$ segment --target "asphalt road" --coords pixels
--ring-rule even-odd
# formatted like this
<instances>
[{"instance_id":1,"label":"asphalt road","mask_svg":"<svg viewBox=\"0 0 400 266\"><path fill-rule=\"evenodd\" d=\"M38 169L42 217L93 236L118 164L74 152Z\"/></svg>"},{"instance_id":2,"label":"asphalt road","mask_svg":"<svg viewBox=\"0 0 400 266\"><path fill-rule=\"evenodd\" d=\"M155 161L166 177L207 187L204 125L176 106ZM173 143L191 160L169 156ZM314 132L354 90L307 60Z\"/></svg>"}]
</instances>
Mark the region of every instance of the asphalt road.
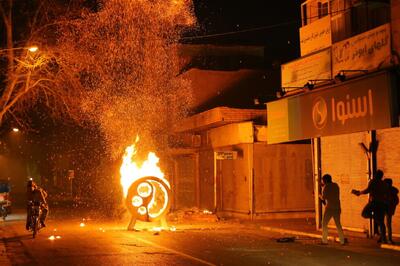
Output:
<instances>
[{"instance_id":1,"label":"asphalt road","mask_svg":"<svg viewBox=\"0 0 400 266\"><path fill-rule=\"evenodd\" d=\"M145 230L132 232L126 230L124 223L84 220L80 217L64 219L49 219L46 226L35 239L24 228L24 214L9 215L7 222L0 221L0 265L8 265L123 265L277 265L400 265L400 252L367 247L361 247L351 243L345 246L333 243L328 246L318 245L319 241L315 239L302 238L290 243L278 243L276 239L283 236L278 234L255 229L246 225L234 223L207 223L187 224L183 223L175 225L176 231L158 231Z\"/></svg>"}]
</instances>

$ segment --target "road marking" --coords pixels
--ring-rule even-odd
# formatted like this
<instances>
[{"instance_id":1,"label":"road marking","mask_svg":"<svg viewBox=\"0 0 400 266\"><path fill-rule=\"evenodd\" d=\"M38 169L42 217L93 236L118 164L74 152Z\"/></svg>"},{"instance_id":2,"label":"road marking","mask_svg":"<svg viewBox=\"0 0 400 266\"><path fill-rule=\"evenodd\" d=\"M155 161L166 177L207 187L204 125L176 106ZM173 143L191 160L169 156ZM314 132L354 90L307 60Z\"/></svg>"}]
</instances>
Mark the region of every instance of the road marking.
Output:
<instances>
[{"instance_id":1,"label":"road marking","mask_svg":"<svg viewBox=\"0 0 400 266\"><path fill-rule=\"evenodd\" d=\"M394 250L399 251L400 251L400 246L393 245L389 244L381 244L381 248Z\"/></svg>"},{"instance_id":2,"label":"road marking","mask_svg":"<svg viewBox=\"0 0 400 266\"><path fill-rule=\"evenodd\" d=\"M170 248L165 247L144 239L137 237L134 238L145 243L152 246L160 248L179 255L190 259L204 264L206 265L215 266L217 265L206 261L192 256L181 252Z\"/></svg>"}]
</instances>

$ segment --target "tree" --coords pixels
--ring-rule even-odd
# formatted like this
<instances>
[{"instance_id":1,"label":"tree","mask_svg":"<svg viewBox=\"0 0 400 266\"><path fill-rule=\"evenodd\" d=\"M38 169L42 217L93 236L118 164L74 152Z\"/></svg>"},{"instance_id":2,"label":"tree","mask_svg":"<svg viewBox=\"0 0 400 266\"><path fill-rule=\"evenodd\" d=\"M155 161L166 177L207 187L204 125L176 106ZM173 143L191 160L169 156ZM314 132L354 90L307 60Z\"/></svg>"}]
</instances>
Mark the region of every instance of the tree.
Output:
<instances>
[{"instance_id":1,"label":"tree","mask_svg":"<svg viewBox=\"0 0 400 266\"><path fill-rule=\"evenodd\" d=\"M5 27L6 45L3 63L7 65L5 76L4 88L0 89L0 123L6 114L16 118L30 108L42 103L52 114L72 117L82 121L82 116L98 124L114 154L119 155L134 139L138 133L150 147L166 147L166 139L174 124L187 114L189 103L192 95L189 82L179 76L179 61L177 46L181 31L186 27L193 25L192 7L190 0L93 0L94 5L85 7L83 0L57 1L46 0L26 1L1 0L0 13ZM27 10L29 20L24 26L24 38L18 37L16 43L13 34L21 29L21 25L16 26L15 22L20 20L12 17L14 10ZM26 48L34 44L40 47L36 53L31 53ZM61 6L54 2L64 2Z\"/></svg>"},{"instance_id":2,"label":"tree","mask_svg":"<svg viewBox=\"0 0 400 266\"><path fill-rule=\"evenodd\" d=\"M0 56L3 72L1 73L3 81L0 88L0 126L6 116L12 116L18 123L24 123L22 117L33 107L39 104L46 106L49 112L55 115L67 116L77 118L79 104L77 102L83 92L83 88L79 82L79 78L68 65L64 63L51 47L52 36L47 34L57 19L57 15L62 9L49 0L26 1L0 0L0 15L4 29L5 42L3 45L4 49L0 49Z\"/></svg>"}]
</instances>

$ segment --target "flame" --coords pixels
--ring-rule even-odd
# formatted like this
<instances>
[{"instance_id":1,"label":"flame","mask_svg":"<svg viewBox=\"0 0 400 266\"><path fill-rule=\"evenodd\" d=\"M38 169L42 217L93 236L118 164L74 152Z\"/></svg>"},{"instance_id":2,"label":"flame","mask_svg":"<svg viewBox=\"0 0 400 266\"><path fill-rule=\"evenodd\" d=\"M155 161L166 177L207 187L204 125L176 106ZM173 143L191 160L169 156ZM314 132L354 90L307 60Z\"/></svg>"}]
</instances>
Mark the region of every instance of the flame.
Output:
<instances>
[{"instance_id":1,"label":"flame","mask_svg":"<svg viewBox=\"0 0 400 266\"><path fill-rule=\"evenodd\" d=\"M120 168L120 172L121 178L120 180L123 190L124 197L126 197L130 186L137 180L143 177L149 176L153 176L163 180L167 185L170 189L170 185L167 179L164 178L164 174L161 170L158 165L159 159L154 152L149 152L146 160L145 160L140 167L133 159L137 153L136 144L139 140L139 138L137 135L135 143L130 146L126 148L122 164Z\"/></svg>"}]
</instances>

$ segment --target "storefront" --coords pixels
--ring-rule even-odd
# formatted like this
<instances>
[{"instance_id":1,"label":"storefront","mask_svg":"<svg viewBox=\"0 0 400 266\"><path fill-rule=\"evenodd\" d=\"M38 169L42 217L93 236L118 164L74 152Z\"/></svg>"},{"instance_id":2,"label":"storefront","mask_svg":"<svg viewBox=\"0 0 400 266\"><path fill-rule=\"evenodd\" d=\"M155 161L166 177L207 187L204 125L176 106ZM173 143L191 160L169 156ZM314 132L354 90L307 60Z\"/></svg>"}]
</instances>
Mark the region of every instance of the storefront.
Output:
<instances>
[{"instance_id":1,"label":"storefront","mask_svg":"<svg viewBox=\"0 0 400 266\"><path fill-rule=\"evenodd\" d=\"M394 186L400 187L399 141L400 131L398 124L398 97L397 93L398 81L395 74L390 71L381 71L363 76L359 78L337 83L304 93L272 102L267 104L269 134L268 143L279 143L303 139L312 139L313 151L314 174L315 180L314 184L317 226L320 222L321 212L321 206L317 196L320 189L320 179L322 174L329 173L341 188L342 224L349 229L364 231L369 230L369 222L361 217L361 210L368 200L366 196L357 197L351 194L351 189L364 189L376 168L384 170L386 177L392 178ZM400 215L396 212L393 222L393 233L400 233Z\"/></svg>"}]
</instances>

